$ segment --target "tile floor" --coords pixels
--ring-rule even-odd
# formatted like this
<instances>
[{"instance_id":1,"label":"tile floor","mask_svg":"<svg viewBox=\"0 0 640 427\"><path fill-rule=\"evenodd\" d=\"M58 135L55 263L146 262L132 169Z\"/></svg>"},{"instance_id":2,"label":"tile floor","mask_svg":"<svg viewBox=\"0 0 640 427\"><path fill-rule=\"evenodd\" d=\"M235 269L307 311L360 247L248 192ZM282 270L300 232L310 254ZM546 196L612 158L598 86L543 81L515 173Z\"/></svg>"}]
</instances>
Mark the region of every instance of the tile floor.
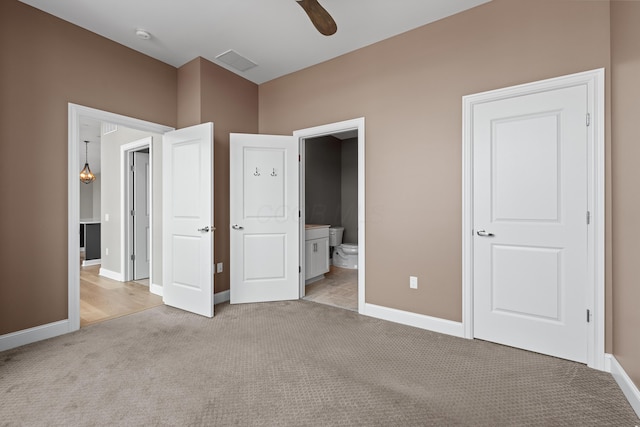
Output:
<instances>
[{"instance_id":1,"label":"tile floor","mask_svg":"<svg viewBox=\"0 0 640 427\"><path fill-rule=\"evenodd\" d=\"M304 299L310 301L334 306L354 311L357 311L358 297L358 270L347 269L331 266L329 273L325 274L325 278L316 282L307 285Z\"/></svg>"}]
</instances>

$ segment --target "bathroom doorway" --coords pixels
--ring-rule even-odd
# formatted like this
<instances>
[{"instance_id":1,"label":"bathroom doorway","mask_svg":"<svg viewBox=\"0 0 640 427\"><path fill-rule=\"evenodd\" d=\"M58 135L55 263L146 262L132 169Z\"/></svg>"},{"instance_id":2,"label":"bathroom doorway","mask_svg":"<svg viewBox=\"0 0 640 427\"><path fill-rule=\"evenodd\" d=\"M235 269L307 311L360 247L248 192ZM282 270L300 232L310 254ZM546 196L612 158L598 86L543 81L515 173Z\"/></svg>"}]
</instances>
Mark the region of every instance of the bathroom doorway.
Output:
<instances>
[{"instance_id":1,"label":"bathroom doorway","mask_svg":"<svg viewBox=\"0 0 640 427\"><path fill-rule=\"evenodd\" d=\"M300 297L307 300L361 312L364 308L364 118L293 132L300 142L300 256L302 267L300 285Z\"/></svg>"}]
</instances>

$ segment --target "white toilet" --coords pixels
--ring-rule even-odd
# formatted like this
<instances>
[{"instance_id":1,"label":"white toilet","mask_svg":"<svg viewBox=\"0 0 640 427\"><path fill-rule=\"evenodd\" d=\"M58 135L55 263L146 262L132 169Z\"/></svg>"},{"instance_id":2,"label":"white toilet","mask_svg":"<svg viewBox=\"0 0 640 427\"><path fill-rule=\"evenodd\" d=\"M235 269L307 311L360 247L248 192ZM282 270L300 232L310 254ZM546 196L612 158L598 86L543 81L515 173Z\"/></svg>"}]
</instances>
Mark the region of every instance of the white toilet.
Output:
<instances>
[{"instance_id":1,"label":"white toilet","mask_svg":"<svg viewBox=\"0 0 640 427\"><path fill-rule=\"evenodd\" d=\"M329 245L333 248L332 259L332 264L337 267L351 269L357 269L358 257L358 244L342 243L342 240L344 229L343 227L330 227L329 232Z\"/></svg>"}]
</instances>

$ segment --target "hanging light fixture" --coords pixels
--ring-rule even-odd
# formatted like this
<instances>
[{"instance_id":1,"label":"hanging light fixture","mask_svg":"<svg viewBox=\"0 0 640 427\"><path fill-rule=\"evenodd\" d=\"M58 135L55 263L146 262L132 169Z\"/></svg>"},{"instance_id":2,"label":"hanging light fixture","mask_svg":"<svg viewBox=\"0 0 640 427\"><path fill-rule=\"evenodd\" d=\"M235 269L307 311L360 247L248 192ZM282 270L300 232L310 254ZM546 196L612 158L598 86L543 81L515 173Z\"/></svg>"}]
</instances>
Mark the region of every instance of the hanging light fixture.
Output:
<instances>
[{"instance_id":1,"label":"hanging light fixture","mask_svg":"<svg viewBox=\"0 0 640 427\"><path fill-rule=\"evenodd\" d=\"M88 162L88 143L90 142L85 140L85 163L84 167L80 173L80 178L81 182L85 184L89 184L93 182L96 178L95 176L91 171Z\"/></svg>"}]
</instances>

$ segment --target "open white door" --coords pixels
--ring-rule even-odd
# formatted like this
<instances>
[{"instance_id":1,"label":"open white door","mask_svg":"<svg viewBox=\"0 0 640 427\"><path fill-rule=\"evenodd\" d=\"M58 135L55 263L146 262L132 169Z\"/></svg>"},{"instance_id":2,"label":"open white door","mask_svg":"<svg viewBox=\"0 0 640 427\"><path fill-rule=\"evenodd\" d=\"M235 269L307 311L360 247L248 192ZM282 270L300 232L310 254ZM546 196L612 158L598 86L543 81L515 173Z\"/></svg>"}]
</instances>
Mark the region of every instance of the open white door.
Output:
<instances>
[{"instance_id":1,"label":"open white door","mask_svg":"<svg viewBox=\"0 0 640 427\"><path fill-rule=\"evenodd\" d=\"M149 271L151 250L150 246L150 204L149 189L150 185L149 160L149 153L141 152L133 152L133 200L134 241L133 278L135 280L149 278Z\"/></svg>"},{"instance_id":2,"label":"open white door","mask_svg":"<svg viewBox=\"0 0 640 427\"><path fill-rule=\"evenodd\" d=\"M213 123L206 123L165 133L163 140L163 297L165 304L208 317L213 317L213 137Z\"/></svg>"},{"instance_id":3,"label":"open white door","mask_svg":"<svg viewBox=\"0 0 640 427\"><path fill-rule=\"evenodd\" d=\"M299 213L298 170L299 163L297 138L289 136L230 134L230 217L231 225L230 248L230 303L244 303L299 299L299 241L298 237Z\"/></svg>"}]
</instances>

